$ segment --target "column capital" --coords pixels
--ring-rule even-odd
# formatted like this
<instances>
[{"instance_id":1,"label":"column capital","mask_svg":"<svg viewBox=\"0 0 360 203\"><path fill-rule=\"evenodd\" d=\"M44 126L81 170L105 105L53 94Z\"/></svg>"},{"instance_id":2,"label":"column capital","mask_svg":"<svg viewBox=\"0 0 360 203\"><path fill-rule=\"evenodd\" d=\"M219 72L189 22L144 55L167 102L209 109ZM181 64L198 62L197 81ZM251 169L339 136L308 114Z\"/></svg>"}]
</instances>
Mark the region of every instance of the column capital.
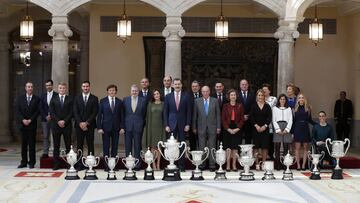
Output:
<instances>
[{"instance_id":1,"label":"column capital","mask_svg":"<svg viewBox=\"0 0 360 203\"><path fill-rule=\"evenodd\" d=\"M52 25L48 32L49 35L53 37L53 40L68 40L68 37L71 37L73 34L67 23L68 23L68 17L66 16L53 16L52 19Z\"/></svg>"},{"instance_id":2,"label":"column capital","mask_svg":"<svg viewBox=\"0 0 360 203\"><path fill-rule=\"evenodd\" d=\"M166 26L162 32L162 34L166 39L167 40L178 41L182 40L180 39L185 36L185 31L182 26L181 24L182 22L181 16L167 16L166 21Z\"/></svg>"},{"instance_id":3,"label":"column capital","mask_svg":"<svg viewBox=\"0 0 360 203\"><path fill-rule=\"evenodd\" d=\"M290 42L290 43L294 42L294 39L298 38L300 35L301 34L297 31L298 25L299 22L295 21L287 21L280 19L278 23L279 27L275 33L274 32L274 37L280 40L278 41L281 42Z\"/></svg>"}]
</instances>

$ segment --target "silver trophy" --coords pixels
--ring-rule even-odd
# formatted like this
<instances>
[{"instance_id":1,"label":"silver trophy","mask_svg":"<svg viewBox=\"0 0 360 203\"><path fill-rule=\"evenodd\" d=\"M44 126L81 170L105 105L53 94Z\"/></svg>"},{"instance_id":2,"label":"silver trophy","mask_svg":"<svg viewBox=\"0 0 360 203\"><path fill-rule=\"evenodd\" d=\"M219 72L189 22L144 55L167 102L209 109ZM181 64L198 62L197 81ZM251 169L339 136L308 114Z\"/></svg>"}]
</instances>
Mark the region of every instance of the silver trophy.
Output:
<instances>
[{"instance_id":1,"label":"silver trophy","mask_svg":"<svg viewBox=\"0 0 360 203\"><path fill-rule=\"evenodd\" d=\"M226 152L223 148L222 141L219 146L219 148L216 152L216 149L214 148L210 151L212 152L211 154L213 158L219 166L219 169L215 172L216 174L214 179L217 180L225 180L227 179L225 174L227 173L223 170L222 166L226 161ZM226 149L229 150L231 149ZM214 156L215 154L215 158Z\"/></svg>"},{"instance_id":2,"label":"silver trophy","mask_svg":"<svg viewBox=\"0 0 360 203\"><path fill-rule=\"evenodd\" d=\"M148 166L147 167L145 170L144 175L144 180L155 180L154 173L153 169L152 169L151 165L155 160L157 158L151 151L149 147L148 148L145 154L142 150L141 153L141 158L142 158L144 162L146 162Z\"/></svg>"},{"instance_id":3,"label":"silver trophy","mask_svg":"<svg viewBox=\"0 0 360 203\"><path fill-rule=\"evenodd\" d=\"M265 172L263 177L262 180L272 180L277 179L274 176L273 172L274 168L274 162L272 161L263 161L262 164L262 168Z\"/></svg>"},{"instance_id":4,"label":"silver trophy","mask_svg":"<svg viewBox=\"0 0 360 203\"><path fill-rule=\"evenodd\" d=\"M339 165L339 162L340 158L344 157L346 154L350 146L350 140L347 138L345 138L345 141L336 140L332 142L330 138L327 138L325 144L326 142L326 147L329 153L332 157L336 159L336 166L333 170L333 172L331 178L334 179L343 179L342 170ZM330 152L328 145L329 142L332 146L332 150ZM344 152L344 146L347 142L349 144Z\"/></svg>"},{"instance_id":5,"label":"silver trophy","mask_svg":"<svg viewBox=\"0 0 360 203\"><path fill-rule=\"evenodd\" d=\"M132 156L131 151L128 156L129 157L123 158L121 159L123 164L124 164L127 169L125 172L124 180L137 180L136 173L136 172L132 170L138 163L139 161L140 160Z\"/></svg>"},{"instance_id":6,"label":"silver trophy","mask_svg":"<svg viewBox=\"0 0 360 203\"><path fill-rule=\"evenodd\" d=\"M236 154L238 158L238 161L243 168L244 168L244 170L240 172L240 176L239 180L246 181L248 181L255 180L254 175L254 174L251 170L250 172L250 167L254 164L255 160L255 158L253 155L253 146L255 145L250 144L247 144L243 145L239 145L241 149L241 155Z\"/></svg>"},{"instance_id":7,"label":"silver trophy","mask_svg":"<svg viewBox=\"0 0 360 203\"><path fill-rule=\"evenodd\" d=\"M75 164L80 160L82 153L82 152L79 148L78 150L78 154L73 150L73 146L71 144L70 149L70 150L68 154L63 150L61 152L61 156L65 162L67 162L70 166L70 167L66 172L65 180L73 180L80 179L80 178L77 173L77 171L74 167ZM64 158L66 155L66 159ZM79 155L79 159L77 158Z\"/></svg>"},{"instance_id":8,"label":"silver trophy","mask_svg":"<svg viewBox=\"0 0 360 203\"><path fill-rule=\"evenodd\" d=\"M96 171L92 168L97 167L100 162L100 157L97 157L93 156L91 152L90 153L87 157L82 157L82 162L84 166L89 168L90 169L86 170L84 179L87 180L94 180L98 179L96 175Z\"/></svg>"},{"instance_id":9,"label":"silver trophy","mask_svg":"<svg viewBox=\"0 0 360 203\"><path fill-rule=\"evenodd\" d=\"M290 171L290 166L296 163L296 161L292 155L291 157L291 155L288 150L288 152L285 156L281 156L280 159L281 163L286 166L286 170L283 172L283 176L282 180L290 181L293 180L293 174L291 170Z\"/></svg>"},{"instance_id":10,"label":"silver trophy","mask_svg":"<svg viewBox=\"0 0 360 203\"><path fill-rule=\"evenodd\" d=\"M312 164L313 164L313 169L312 167L310 179L315 180L319 180L321 179L320 175L320 171L318 167L318 163L324 158L325 154L325 152L323 151L319 154L311 153L309 150L308 153L308 157Z\"/></svg>"},{"instance_id":11,"label":"silver trophy","mask_svg":"<svg viewBox=\"0 0 360 203\"><path fill-rule=\"evenodd\" d=\"M176 161L180 159L184 154L186 150L186 144L183 140L180 144L174 137L172 133L170 137L166 142L160 141L158 143L158 148L160 153L164 159L170 162L168 166L166 167L164 171L164 175L162 180L169 181L176 181L181 180L180 174L180 170L178 168L174 163ZM180 154L180 148L181 148L184 147L184 151ZM165 148L164 151L164 155L162 152L161 147Z\"/></svg>"},{"instance_id":12,"label":"silver trophy","mask_svg":"<svg viewBox=\"0 0 360 203\"><path fill-rule=\"evenodd\" d=\"M119 160L119 156L113 157L111 157L105 156L104 160L106 163L109 169L108 174L107 180L114 180L118 179L116 177L116 171L115 173L114 169L116 166Z\"/></svg>"},{"instance_id":13,"label":"silver trophy","mask_svg":"<svg viewBox=\"0 0 360 203\"><path fill-rule=\"evenodd\" d=\"M202 172L199 168L199 164L200 165L207 159L209 154L209 150L207 146L206 148L205 146L204 151L199 150L197 151L190 151L190 147L188 147L186 155L187 157L191 162L193 164L196 166L195 170L192 171L192 175L190 179L191 180L204 180L203 175L202 177ZM191 154L192 159L191 159L189 154ZM204 160L203 157L203 156L205 156Z\"/></svg>"}]
</instances>

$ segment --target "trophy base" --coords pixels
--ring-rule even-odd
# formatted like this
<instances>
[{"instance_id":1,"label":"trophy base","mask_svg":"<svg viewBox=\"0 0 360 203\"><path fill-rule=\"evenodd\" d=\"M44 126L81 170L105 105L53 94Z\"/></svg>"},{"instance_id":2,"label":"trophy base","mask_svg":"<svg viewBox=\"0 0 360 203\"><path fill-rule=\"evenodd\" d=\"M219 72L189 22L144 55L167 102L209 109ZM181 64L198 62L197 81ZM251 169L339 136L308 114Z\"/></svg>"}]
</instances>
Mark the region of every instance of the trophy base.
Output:
<instances>
[{"instance_id":1,"label":"trophy base","mask_svg":"<svg viewBox=\"0 0 360 203\"><path fill-rule=\"evenodd\" d=\"M116 175L114 171L110 172L110 170L108 174L107 180L117 180Z\"/></svg>"},{"instance_id":2,"label":"trophy base","mask_svg":"<svg viewBox=\"0 0 360 203\"><path fill-rule=\"evenodd\" d=\"M155 180L154 173L154 171L146 171L145 169L144 176L144 180Z\"/></svg>"},{"instance_id":3,"label":"trophy base","mask_svg":"<svg viewBox=\"0 0 360 203\"><path fill-rule=\"evenodd\" d=\"M81 178L79 177L76 170L74 171L68 171L70 170L66 171L65 181L66 180L76 180Z\"/></svg>"},{"instance_id":4,"label":"trophy base","mask_svg":"<svg viewBox=\"0 0 360 203\"><path fill-rule=\"evenodd\" d=\"M313 180L320 180L321 179L319 171L318 173L311 173L310 179Z\"/></svg>"},{"instance_id":5,"label":"trophy base","mask_svg":"<svg viewBox=\"0 0 360 203\"><path fill-rule=\"evenodd\" d=\"M216 173L214 180L227 180L226 175L225 176L226 172L224 171L219 172L221 171L219 171L214 172Z\"/></svg>"},{"instance_id":6,"label":"trophy base","mask_svg":"<svg viewBox=\"0 0 360 203\"><path fill-rule=\"evenodd\" d=\"M99 178L96 176L96 172L94 171L89 171L89 170L85 172L85 175L84 180L96 180Z\"/></svg>"},{"instance_id":7,"label":"trophy base","mask_svg":"<svg viewBox=\"0 0 360 203\"><path fill-rule=\"evenodd\" d=\"M342 175L343 170L341 169L333 169L333 173L332 174L331 179L343 179L343 173Z\"/></svg>"},{"instance_id":8,"label":"trophy base","mask_svg":"<svg viewBox=\"0 0 360 203\"><path fill-rule=\"evenodd\" d=\"M126 171L125 173L125 177L124 175L123 180L137 180L136 174L137 173L133 171L131 172Z\"/></svg>"},{"instance_id":9,"label":"trophy base","mask_svg":"<svg viewBox=\"0 0 360 203\"><path fill-rule=\"evenodd\" d=\"M204 180L204 176L203 178L202 173L201 171L192 171L192 175L190 179L190 180L199 181L200 180Z\"/></svg>"},{"instance_id":10,"label":"trophy base","mask_svg":"<svg viewBox=\"0 0 360 203\"><path fill-rule=\"evenodd\" d=\"M290 181L294 180L293 175L293 173L291 172L283 172L283 175L282 180L289 181Z\"/></svg>"},{"instance_id":11,"label":"trophy base","mask_svg":"<svg viewBox=\"0 0 360 203\"><path fill-rule=\"evenodd\" d=\"M269 174L265 173L264 176L263 178L262 176L262 180L275 180L276 179L273 173L267 173Z\"/></svg>"},{"instance_id":12,"label":"trophy base","mask_svg":"<svg viewBox=\"0 0 360 203\"><path fill-rule=\"evenodd\" d=\"M251 181L255 180L254 175L254 173L252 172L247 173L243 172L242 173L241 171L239 180L244 181Z\"/></svg>"},{"instance_id":13,"label":"trophy base","mask_svg":"<svg viewBox=\"0 0 360 203\"><path fill-rule=\"evenodd\" d=\"M182 180L180 176L180 171L177 167L177 169L165 169L164 171L164 175L162 179L162 180L167 181L178 181Z\"/></svg>"}]
</instances>

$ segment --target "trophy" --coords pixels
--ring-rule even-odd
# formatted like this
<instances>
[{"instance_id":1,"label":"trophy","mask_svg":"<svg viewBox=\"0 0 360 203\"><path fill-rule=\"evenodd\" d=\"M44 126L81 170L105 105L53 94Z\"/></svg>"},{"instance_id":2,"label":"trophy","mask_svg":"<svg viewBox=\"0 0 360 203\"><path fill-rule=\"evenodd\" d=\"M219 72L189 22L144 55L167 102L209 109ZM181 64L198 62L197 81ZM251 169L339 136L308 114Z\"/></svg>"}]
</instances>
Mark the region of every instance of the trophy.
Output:
<instances>
[{"instance_id":1,"label":"trophy","mask_svg":"<svg viewBox=\"0 0 360 203\"><path fill-rule=\"evenodd\" d=\"M226 161L226 152L223 148L222 142L221 142L218 150L216 152L216 150L214 147L211 151L212 153L210 154L214 157L213 158L219 166L219 169L215 172L216 174L214 179L217 180L225 180L227 179L225 174L227 173L223 170L222 166ZM214 156L215 153L215 158Z\"/></svg>"},{"instance_id":2,"label":"trophy","mask_svg":"<svg viewBox=\"0 0 360 203\"><path fill-rule=\"evenodd\" d=\"M345 141L336 140L332 142L330 138L327 138L325 144L326 142L326 147L330 155L334 158L336 158L336 166L333 170L333 172L331 178L332 179L343 179L342 170L339 165L339 161L341 157L344 157L348 150L350 146L350 140L347 138L345 138ZM328 141L332 146L331 154L328 145ZM344 153L344 146L348 141L348 145Z\"/></svg>"},{"instance_id":3,"label":"trophy","mask_svg":"<svg viewBox=\"0 0 360 203\"><path fill-rule=\"evenodd\" d=\"M252 154L253 149L252 149L254 145L250 144L246 144L244 145L239 145L241 149L241 155L236 154L238 158L238 160L240 164L244 169L244 171L241 171L239 180L246 181L250 181L255 180L254 175L254 173L250 171L250 167L254 164L255 160L254 156L253 158L253 152Z\"/></svg>"},{"instance_id":4,"label":"trophy","mask_svg":"<svg viewBox=\"0 0 360 203\"><path fill-rule=\"evenodd\" d=\"M136 173L136 172L132 170L138 163L139 161L140 160L132 156L131 151L129 155L128 156L128 157L120 159L122 160L122 162L128 170L125 171L125 175L123 179L124 180L137 180Z\"/></svg>"},{"instance_id":5,"label":"trophy","mask_svg":"<svg viewBox=\"0 0 360 203\"><path fill-rule=\"evenodd\" d=\"M274 162L272 161L266 161L262 162L262 169L265 171L264 176L262 179L263 180L272 180L277 179L274 176L273 172L274 168Z\"/></svg>"},{"instance_id":6,"label":"trophy","mask_svg":"<svg viewBox=\"0 0 360 203\"><path fill-rule=\"evenodd\" d=\"M324 158L325 154L325 152L323 151L319 154L311 153L309 150L308 153L308 157L309 159L312 163L314 167L313 168L311 171L311 174L310 179L315 180L319 180L321 179L320 174L320 170L318 168L318 163Z\"/></svg>"},{"instance_id":7,"label":"trophy","mask_svg":"<svg viewBox=\"0 0 360 203\"><path fill-rule=\"evenodd\" d=\"M290 171L290 166L294 164L295 164L296 160L294 158L289 152L288 150L288 153L284 156L286 157L282 156L280 158L281 163L286 166L286 170L283 172L283 176L282 180L290 181L293 180L293 174L291 170Z\"/></svg>"},{"instance_id":8,"label":"trophy","mask_svg":"<svg viewBox=\"0 0 360 203\"><path fill-rule=\"evenodd\" d=\"M151 153L150 149L149 147L145 154L142 150L141 152L141 156L144 162L146 162L148 166L147 167L145 170L144 175L144 180L155 180L154 176L154 172L152 168L151 169L151 164L153 163L156 158L152 152Z\"/></svg>"},{"instance_id":9,"label":"trophy","mask_svg":"<svg viewBox=\"0 0 360 203\"><path fill-rule=\"evenodd\" d=\"M202 172L199 168L199 164L200 166L208 157L209 153L209 149L206 147L205 146L204 151L198 150L200 151L190 151L190 147L188 147L186 155L187 157L191 162L193 164L196 166L195 170L192 171L192 175L190 179L191 180L204 180L203 175L202 177ZM204 155L205 153L205 157L203 160L202 158ZM191 154L192 160L189 155L189 154Z\"/></svg>"},{"instance_id":10,"label":"trophy","mask_svg":"<svg viewBox=\"0 0 360 203\"><path fill-rule=\"evenodd\" d=\"M169 181L177 181L181 180L179 168L173 163L178 160L182 157L186 150L186 144L183 140L180 144L174 137L172 133L170 137L166 142L160 141L158 143L158 148L160 153L164 159L170 162L169 165L165 168L164 173L162 180ZM184 149L180 156L180 148L183 147L184 145ZM164 149L164 155L161 150L161 145Z\"/></svg>"},{"instance_id":11,"label":"trophy","mask_svg":"<svg viewBox=\"0 0 360 203\"><path fill-rule=\"evenodd\" d=\"M77 171L74 167L74 166L80 159L81 158L77 159L77 156L81 157L82 152L79 148L78 150L78 154L74 152L73 147L71 144L70 149L70 150L68 154L63 150L61 152L62 157L64 161L68 163L70 166L70 167L66 172L65 180L73 180L80 179L80 178L77 173ZM66 159L64 158L65 156L66 154Z\"/></svg>"},{"instance_id":12,"label":"trophy","mask_svg":"<svg viewBox=\"0 0 360 203\"><path fill-rule=\"evenodd\" d=\"M92 169L94 168L93 167L99 166L98 165L100 161L100 157L97 157L93 156L91 152L90 153L87 157L82 157L82 162L84 166L89 168L90 169L86 170L84 179L87 180L94 180L98 179L96 175L96 171Z\"/></svg>"},{"instance_id":13,"label":"trophy","mask_svg":"<svg viewBox=\"0 0 360 203\"><path fill-rule=\"evenodd\" d=\"M118 179L116 177L116 171L115 173L114 169L116 166L119 160L119 156L113 157L111 157L105 156L104 161L105 161L107 165L110 170L108 171L108 175L107 180L114 180Z\"/></svg>"}]
</instances>

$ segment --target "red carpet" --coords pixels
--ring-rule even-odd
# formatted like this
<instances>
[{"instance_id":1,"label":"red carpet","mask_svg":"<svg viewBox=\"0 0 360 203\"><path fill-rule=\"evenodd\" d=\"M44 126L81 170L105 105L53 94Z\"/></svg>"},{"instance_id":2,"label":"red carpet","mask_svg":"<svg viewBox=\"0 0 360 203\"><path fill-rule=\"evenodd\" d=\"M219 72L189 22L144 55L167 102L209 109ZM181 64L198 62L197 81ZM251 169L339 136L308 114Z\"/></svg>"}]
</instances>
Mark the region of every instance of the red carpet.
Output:
<instances>
[{"instance_id":1,"label":"red carpet","mask_svg":"<svg viewBox=\"0 0 360 203\"><path fill-rule=\"evenodd\" d=\"M8 151L8 150L4 148L0 148L0 152L3 152Z\"/></svg>"}]
</instances>

